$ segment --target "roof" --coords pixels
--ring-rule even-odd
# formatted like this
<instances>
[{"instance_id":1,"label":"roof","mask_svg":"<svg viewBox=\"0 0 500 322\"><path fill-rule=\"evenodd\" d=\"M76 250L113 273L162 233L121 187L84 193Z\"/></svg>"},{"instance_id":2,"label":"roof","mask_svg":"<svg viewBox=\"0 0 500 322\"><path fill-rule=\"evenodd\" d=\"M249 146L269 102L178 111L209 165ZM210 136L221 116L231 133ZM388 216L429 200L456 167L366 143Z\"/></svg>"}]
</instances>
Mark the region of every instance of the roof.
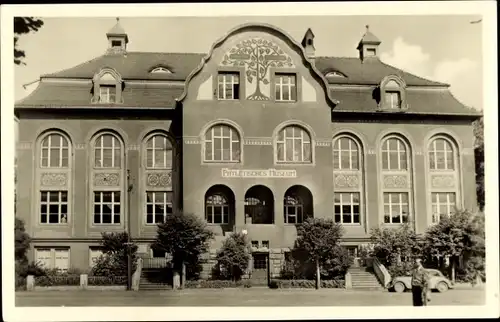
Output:
<instances>
[{"instance_id":1,"label":"roof","mask_svg":"<svg viewBox=\"0 0 500 322\"><path fill-rule=\"evenodd\" d=\"M372 44L380 44L381 42L375 35L368 30L367 31L366 33L365 33L360 41L361 44L367 44L365 43Z\"/></svg>"}]
</instances>

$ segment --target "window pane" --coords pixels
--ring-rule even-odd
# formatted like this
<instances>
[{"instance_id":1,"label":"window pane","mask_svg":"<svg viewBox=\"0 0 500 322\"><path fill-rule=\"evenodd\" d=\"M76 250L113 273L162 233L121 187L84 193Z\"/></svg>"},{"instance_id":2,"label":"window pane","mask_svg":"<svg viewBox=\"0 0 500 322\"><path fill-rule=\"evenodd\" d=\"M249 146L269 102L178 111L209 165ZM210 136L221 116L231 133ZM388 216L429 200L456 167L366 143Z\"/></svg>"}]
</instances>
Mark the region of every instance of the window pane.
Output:
<instances>
[{"instance_id":1,"label":"window pane","mask_svg":"<svg viewBox=\"0 0 500 322\"><path fill-rule=\"evenodd\" d=\"M114 217L114 222L115 224L119 224L120 222L120 216L119 214L115 214Z\"/></svg>"},{"instance_id":2,"label":"window pane","mask_svg":"<svg viewBox=\"0 0 500 322\"><path fill-rule=\"evenodd\" d=\"M222 223L222 207L220 206L215 206L213 207L214 215L214 223L218 223L218 224Z\"/></svg>"},{"instance_id":3,"label":"window pane","mask_svg":"<svg viewBox=\"0 0 500 322\"><path fill-rule=\"evenodd\" d=\"M209 160L213 160L212 142L206 142L205 145L205 159L211 161Z\"/></svg>"},{"instance_id":4,"label":"window pane","mask_svg":"<svg viewBox=\"0 0 500 322\"><path fill-rule=\"evenodd\" d=\"M333 165L334 169L340 169L339 156L340 155L339 151L335 150L334 149L333 156Z\"/></svg>"},{"instance_id":5,"label":"window pane","mask_svg":"<svg viewBox=\"0 0 500 322\"><path fill-rule=\"evenodd\" d=\"M294 155L293 144L293 140L291 139L286 139L286 161L293 161Z\"/></svg>"},{"instance_id":6,"label":"window pane","mask_svg":"<svg viewBox=\"0 0 500 322\"><path fill-rule=\"evenodd\" d=\"M121 148L119 148L114 150L114 167L121 167Z\"/></svg>"},{"instance_id":7,"label":"window pane","mask_svg":"<svg viewBox=\"0 0 500 322\"><path fill-rule=\"evenodd\" d=\"M454 163L453 152L451 151L446 153L447 162L446 163L446 169L450 170L454 170Z\"/></svg>"},{"instance_id":8,"label":"window pane","mask_svg":"<svg viewBox=\"0 0 500 322\"><path fill-rule=\"evenodd\" d=\"M59 200L59 192L55 191L51 191L53 192L49 192L49 202L58 202Z\"/></svg>"},{"instance_id":9,"label":"window pane","mask_svg":"<svg viewBox=\"0 0 500 322\"><path fill-rule=\"evenodd\" d=\"M310 162L312 160L311 149L311 144L309 143L305 143L303 144L304 152L304 157L303 161L306 162Z\"/></svg>"},{"instance_id":10,"label":"window pane","mask_svg":"<svg viewBox=\"0 0 500 322\"><path fill-rule=\"evenodd\" d=\"M60 156L61 156L59 148L51 148L50 151L50 159L49 161L50 167L60 167Z\"/></svg>"},{"instance_id":11,"label":"window pane","mask_svg":"<svg viewBox=\"0 0 500 322\"><path fill-rule=\"evenodd\" d=\"M389 160L390 164L389 165L389 169L392 170L399 169L398 162L398 154L395 152L390 152L389 156Z\"/></svg>"},{"instance_id":12,"label":"window pane","mask_svg":"<svg viewBox=\"0 0 500 322\"><path fill-rule=\"evenodd\" d=\"M388 160L388 152L384 152L383 150L382 155L382 164L383 170L387 170L389 169Z\"/></svg>"},{"instance_id":13,"label":"window pane","mask_svg":"<svg viewBox=\"0 0 500 322\"><path fill-rule=\"evenodd\" d=\"M94 217L94 223L96 224L100 224L101 222L101 216L99 214L95 214Z\"/></svg>"}]
</instances>

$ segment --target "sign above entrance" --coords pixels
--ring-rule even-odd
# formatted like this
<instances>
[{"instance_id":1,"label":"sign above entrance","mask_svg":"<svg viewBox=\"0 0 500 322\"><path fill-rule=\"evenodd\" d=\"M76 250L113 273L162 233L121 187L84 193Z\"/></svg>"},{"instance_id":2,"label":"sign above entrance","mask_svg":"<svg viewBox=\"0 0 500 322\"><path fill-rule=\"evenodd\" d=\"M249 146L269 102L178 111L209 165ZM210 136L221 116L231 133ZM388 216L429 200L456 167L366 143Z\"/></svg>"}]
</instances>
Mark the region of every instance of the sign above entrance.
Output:
<instances>
[{"instance_id":1,"label":"sign above entrance","mask_svg":"<svg viewBox=\"0 0 500 322\"><path fill-rule=\"evenodd\" d=\"M246 170L238 169L234 169L222 168L221 173L222 177L229 178L296 178L297 176L296 170L288 170L266 169Z\"/></svg>"}]
</instances>

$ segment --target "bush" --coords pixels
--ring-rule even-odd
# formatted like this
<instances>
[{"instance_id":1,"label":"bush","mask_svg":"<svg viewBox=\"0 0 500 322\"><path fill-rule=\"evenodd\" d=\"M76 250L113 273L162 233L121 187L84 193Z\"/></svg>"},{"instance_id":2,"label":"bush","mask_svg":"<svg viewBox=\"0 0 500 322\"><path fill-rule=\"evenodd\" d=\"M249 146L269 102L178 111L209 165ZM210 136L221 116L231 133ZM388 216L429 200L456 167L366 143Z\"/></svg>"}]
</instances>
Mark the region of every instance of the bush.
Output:
<instances>
[{"instance_id":1,"label":"bush","mask_svg":"<svg viewBox=\"0 0 500 322\"><path fill-rule=\"evenodd\" d=\"M128 255L130 251L132 266L132 272L136 271L135 270L137 258L137 245L133 243L128 246L128 235L125 231L120 233L102 233L102 238L101 243L103 254L97 260L91 271L91 275L96 276L126 276L128 273Z\"/></svg>"},{"instance_id":2,"label":"bush","mask_svg":"<svg viewBox=\"0 0 500 322\"><path fill-rule=\"evenodd\" d=\"M270 288L315 288L316 284L315 280L274 280L269 284ZM333 280L321 280L321 288L345 288L345 280L335 279Z\"/></svg>"},{"instance_id":3,"label":"bush","mask_svg":"<svg viewBox=\"0 0 500 322\"><path fill-rule=\"evenodd\" d=\"M391 277L406 276L411 276L413 268L413 267L412 263L408 262L404 262L399 265L392 265L388 267L387 268L388 271L391 276Z\"/></svg>"},{"instance_id":4,"label":"bush","mask_svg":"<svg viewBox=\"0 0 500 322\"><path fill-rule=\"evenodd\" d=\"M46 275L48 276L43 276L35 277L35 286L67 286L80 285L80 275Z\"/></svg>"},{"instance_id":5,"label":"bush","mask_svg":"<svg viewBox=\"0 0 500 322\"><path fill-rule=\"evenodd\" d=\"M88 285L126 285L127 283L127 276L89 276L88 279Z\"/></svg>"},{"instance_id":6,"label":"bush","mask_svg":"<svg viewBox=\"0 0 500 322\"><path fill-rule=\"evenodd\" d=\"M225 239L221 248L217 254L217 262L215 272L215 276L224 279L240 280L248 266L251 255L250 256L251 250L245 234L239 233L235 233L226 239Z\"/></svg>"},{"instance_id":7,"label":"bush","mask_svg":"<svg viewBox=\"0 0 500 322\"><path fill-rule=\"evenodd\" d=\"M18 276L16 276L15 286L15 290L17 291L26 290L26 286L27 280L26 282L26 277Z\"/></svg>"},{"instance_id":8,"label":"bush","mask_svg":"<svg viewBox=\"0 0 500 322\"><path fill-rule=\"evenodd\" d=\"M46 276L48 271L48 270L43 267L42 265L37 262L32 262L28 264L16 262L16 274L17 274L22 277L27 277L28 275L32 275L36 277L41 276Z\"/></svg>"},{"instance_id":9,"label":"bush","mask_svg":"<svg viewBox=\"0 0 500 322\"><path fill-rule=\"evenodd\" d=\"M186 281L184 287L185 288L239 288L241 287L250 288L252 285L250 281L245 281L239 280L241 281L219 280L198 280L196 281Z\"/></svg>"}]
</instances>

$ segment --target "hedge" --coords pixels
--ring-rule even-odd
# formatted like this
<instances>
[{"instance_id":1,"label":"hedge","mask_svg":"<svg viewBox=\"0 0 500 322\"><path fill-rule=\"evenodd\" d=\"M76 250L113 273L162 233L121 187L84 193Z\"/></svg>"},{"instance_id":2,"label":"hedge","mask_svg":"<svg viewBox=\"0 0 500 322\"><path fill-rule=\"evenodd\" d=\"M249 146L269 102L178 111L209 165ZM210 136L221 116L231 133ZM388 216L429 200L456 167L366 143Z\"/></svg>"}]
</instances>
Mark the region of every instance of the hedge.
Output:
<instances>
[{"instance_id":1,"label":"hedge","mask_svg":"<svg viewBox=\"0 0 500 322\"><path fill-rule=\"evenodd\" d=\"M80 275L62 275L58 276L54 275L50 275L48 276L43 276L35 277L35 286L63 286L76 285L80 285Z\"/></svg>"},{"instance_id":2,"label":"hedge","mask_svg":"<svg viewBox=\"0 0 500 322\"><path fill-rule=\"evenodd\" d=\"M247 280L243 281L235 281L237 282L226 280L198 280L194 281L186 281L184 288L238 288L243 287L248 288L252 286L251 282Z\"/></svg>"},{"instance_id":3,"label":"hedge","mask_svg":"<svg viewBox=\"0 0 500 322\"><path fill-rule=\"evenodd\" d=\"M27 282L27 278L25 277L20 276L16 276L15 290L18 291L22 290L26 290Z\"/></svg>"},{"instance_id":4,"label":"hedge","mask_svg":"<svg viewBox=\"0 0 500 322\"><path fill-rule=\"evenodd\" d=\"M88 285L126 285L127 283L127 276L89 276L88 279Z\"/></svg>"},{"instance_id":5,"label":"hedge","mask_svg":"<svg viewBox=\"0 0 500 322\"><path fill-rule=\"evenodd\" d=\"M270 288L315 288L316 284L315 280L273 280L270 284ZM321 288L345 288L345 280L321 280Z\"/></svg>"}]
</instances>

